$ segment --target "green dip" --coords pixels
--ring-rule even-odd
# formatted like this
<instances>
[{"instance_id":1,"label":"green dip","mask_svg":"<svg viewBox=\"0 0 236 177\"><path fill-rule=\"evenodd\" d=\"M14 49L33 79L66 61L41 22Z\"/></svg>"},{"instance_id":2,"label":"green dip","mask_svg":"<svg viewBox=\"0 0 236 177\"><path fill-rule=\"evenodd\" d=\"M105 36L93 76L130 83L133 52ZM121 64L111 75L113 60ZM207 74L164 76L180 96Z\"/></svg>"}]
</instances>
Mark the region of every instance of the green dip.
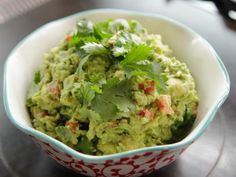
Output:
<instances>
[{"instance_id":1,"label":"green dip","mask_svg":"<svg viewBox=\"0 0 236 177\"><path fill-rule=\"evenodd\" d=\"M75 28L55 47L45 54L39 70L35 72L33 83L27 97L26 104L32 119L32 125L38 130L66 144L72 148L83 153L95 155L111 154L140 148L171 143L181 140L189 132L196 117L198 101L194 80L185 63L181 62L171 55L171 51L168 46L163 44L160 34L148 34L147 30L138 22L134 20L127 21L123 19L110 20L94 24L90 21L83 19L77 23Z\"/></svg>"}]
</instances>

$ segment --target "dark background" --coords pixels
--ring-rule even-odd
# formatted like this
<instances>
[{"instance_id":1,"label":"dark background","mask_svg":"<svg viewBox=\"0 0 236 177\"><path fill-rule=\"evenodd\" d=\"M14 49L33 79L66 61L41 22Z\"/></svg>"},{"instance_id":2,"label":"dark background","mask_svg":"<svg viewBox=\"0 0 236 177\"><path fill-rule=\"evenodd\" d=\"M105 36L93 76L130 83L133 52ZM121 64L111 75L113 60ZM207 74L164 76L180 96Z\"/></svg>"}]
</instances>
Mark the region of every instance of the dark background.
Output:
<instances>
[{"instance_id":1,"label":"dark background","mask_svg":"<svg viewBox=\"0 0 236 177\"><path fill-rule=\"evenodd\" d=\"M12 19L0 25L0 93L2 93L2 85L4 61L14 46L24 37L40 26L50 21L84 10L99 8L116 8L127 9L162 14L177 20L187 25L204 37L215 49L224 63L229 73L231 81L231 91L229 97L220 110L211 125L201 138L195 143L174 163L148 176L152 177L156 176L161 177L201 177L206 176L223 177L236 177L236 171L236 101L236 34L236 24L232 21L227 21L216 12L211 12L199 7L195 3L184 1L143 0L54 0L22 15ZM14 127L8 120L4 112L2 94L0 94L0 177L16 176L23 177L46 177L81 176L59 165L44 154L29 138Z\"/></svg>"}]
</instances>

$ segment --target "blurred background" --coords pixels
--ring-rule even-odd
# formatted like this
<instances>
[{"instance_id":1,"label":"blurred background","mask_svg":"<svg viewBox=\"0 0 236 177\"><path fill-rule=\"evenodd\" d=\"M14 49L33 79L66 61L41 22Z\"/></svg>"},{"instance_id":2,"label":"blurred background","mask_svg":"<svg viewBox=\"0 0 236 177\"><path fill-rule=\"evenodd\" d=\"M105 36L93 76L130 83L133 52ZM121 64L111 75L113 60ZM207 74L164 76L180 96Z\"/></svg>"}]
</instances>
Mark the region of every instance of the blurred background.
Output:
<instances>
[{"instance_id":1,"label":"blurred background","mask_svg":"<svg viewBox=\"0 0 236 177\"><path fill-rule=\"evenodd\" d=\"M26 13L31 10L32 10L50 2L51 1L56 1L54 0L1 0L0 3L0 24L2 24L15 17ZM227 20L229 20L236 21L236 0L185 0L187 3L187 1L192 4L210 12L215 12L219 13ZM96 4L101 4L103 3L98 0L93 2ZM172 1L177 1L175 0L166 0L167 4L168 3ZM71 0L70 0L65 1L69 4ZM110 1L113 3L117 3L112 0ZM154 2L158 4L158 1Z\"/></svg>"},{"instance_id":2,"label":"blurred background","mask_svg":"<svg viewBox=\"0 0 236 177\"><path fill-rule=\"evenodd\" d=\"M7 57L16 44L33 31L39 27L53 20L57 19L85 10L100 8L113 8L126 9L159 14L167 16L180 22L190 27L206 39L215 49L224 63L229 73L231 82L231 91L229 97L217 114L212 124L200 139L195 143L174 163L152 174L147 177L207 177L236 177L236 109L236 52L236 0L158 0L0 0L0 93L2 93L2 80L4 63ZM0 177L60 177L81 176L59 165L44 154L29 138L14 127L8 120L5 114L2 98L2 94L0 94ZM199 152L206 152L203 154Z\"/></svg>"},{"instance_id":3,"label":"blurred background","mask_svg":"<svg viewBox=\"0 0 236 177\"><path fill-rule=\"evenodd\" d=\"M2 24L14 17L27 13L27 12L54 0L1 0L0 3L0 24ZM228 20L232 20L236 21L236 0L185 0L185 1L190 3L210 12L216 12L221 14L224 18ZM102 0L98 0L94 3L98 4L102 4L104 2L99 2ZM167 3L173 1L177 1L175 0L166 0ZM69 4L70 0L65 1ZM112 1L109 3L117 3L113 1ZM158 1L155 2L158 3Z\"/></svg>"}]
</instances>

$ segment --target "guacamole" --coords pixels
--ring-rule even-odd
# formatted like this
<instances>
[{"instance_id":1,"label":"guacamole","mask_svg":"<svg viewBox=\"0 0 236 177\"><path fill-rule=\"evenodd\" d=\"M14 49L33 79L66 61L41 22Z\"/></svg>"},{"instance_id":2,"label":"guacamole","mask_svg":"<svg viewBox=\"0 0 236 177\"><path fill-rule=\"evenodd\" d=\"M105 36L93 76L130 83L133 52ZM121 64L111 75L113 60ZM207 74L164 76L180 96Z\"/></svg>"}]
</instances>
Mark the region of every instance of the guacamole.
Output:
<instances>
[{"instance_id":1,"label":"guacamole","mask_svg":"<svg viewBox=\"0 0 236 177\"><path fill-rule=\"evenodd\" d=\"M197 114L198 97L195 87L195 82L186 64L176 59L167 45L163 43L160 34L150 34L137 20L111 19L96 24L84 19L78 21L75 28L65 36L59 44L44 55L42 63L36 72L26 100L26 104L32 119L32 124L34 128L62 142L80 152L93 155L101 155L117 153L134 149L171 143L181 140L191 129Z\"/></svg>"}]
</instances>

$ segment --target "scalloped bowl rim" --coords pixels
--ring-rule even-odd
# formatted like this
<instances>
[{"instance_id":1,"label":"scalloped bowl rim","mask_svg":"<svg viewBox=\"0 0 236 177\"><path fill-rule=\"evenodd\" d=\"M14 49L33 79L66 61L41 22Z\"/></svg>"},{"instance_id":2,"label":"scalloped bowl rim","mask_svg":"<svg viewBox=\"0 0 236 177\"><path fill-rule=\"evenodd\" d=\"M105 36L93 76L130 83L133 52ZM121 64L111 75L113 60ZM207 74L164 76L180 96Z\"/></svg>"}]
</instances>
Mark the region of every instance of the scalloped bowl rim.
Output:
<instances>
[{"instance_id":1,"label":"scalloped bowl rim","mask_svg":"<svg viewBox=\"0 0 236 177\"><path fill-rule=\"evenodd\" d=\"M70 15L50 22L38 28L31 33L25 37L16 45L7 58L5 62L4 68L3 89L3 98L5 110L8 117L13 124L25 133L36 137L42 140L51 144L61 150L67 153L73 157L87 161L94 161L99 162L107 160L120 158L140 153L149 152L159 151L164 150L173 150L181 148L186 147L196 140L206 129L209 125L213 119L216 113L220 107L224 102L228 96L230 89L230 81L228 73L223 63L218 55L210 44L202 37L197 33L185 25L172 19L168 17L157 14L140 12L130 10L126 10L106 8L107 9L97 9L87 10ZM80 153L59 141L31 127L24 126L17 121L11 113L9 107L7 95L6 77L6 73L8 65L8 61L14 53L24 42L27 39L38 31L47 26L57 22L62 21L75 16L97 13L100 12L109 12L107 13L117 12L135 15L140 15L148 17L156 17L174 24L191 33L199 37L207 43L209 50L212 50L216 58L216 61L223 73L227 84L224 93L216 102L211 108L208 113L201 121L197 127L186 137L182 140L173 144L161 145L151 147L147 147L109 155L97 156Z\"/></svg>"}]
</instances>

